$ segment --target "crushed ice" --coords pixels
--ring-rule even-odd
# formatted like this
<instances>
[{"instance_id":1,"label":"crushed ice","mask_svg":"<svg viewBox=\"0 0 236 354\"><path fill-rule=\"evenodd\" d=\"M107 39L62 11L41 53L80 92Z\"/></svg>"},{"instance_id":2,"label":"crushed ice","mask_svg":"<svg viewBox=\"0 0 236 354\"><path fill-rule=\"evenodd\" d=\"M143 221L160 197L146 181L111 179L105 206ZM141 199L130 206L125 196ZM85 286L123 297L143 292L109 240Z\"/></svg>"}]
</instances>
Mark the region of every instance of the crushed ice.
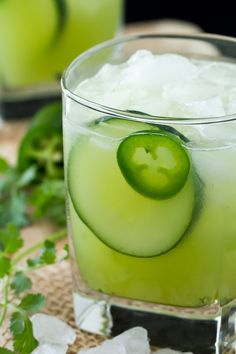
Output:
<instances>
[{"instance_id":1,"label":"crushed ice","mask_svg":"<svg viewBox=\"0 0 236 354\"><path fill-rule=\"evenodd\" d=\"M142 111L151 114L169 117L174 111L174 117L193 117L197 118L219 116L235 113L236 65L231 63L213 61L190 59L181 55L171 53L155 55L147 50L139 50L131 56L127 62L118 65L108 64L104 65L95 76L80 83L77 89L77 93L94 101L105 105L124 110L130 109Z\"/></svg>"},{"instance_id":2,"label":"crushed ice","mask_svg":"<svg viewBox=\"0 0 236 354\"><path fill-rule=\"evenodd\" d=\"M36 314L31 317L31 321L33 326L33 332L35 337L39 342L43 342L57 344L71 344L75 341L76 337L74 330L67 324L63 321L55 317L44 314Z\"/></svg>"},{"instance_id":3,"label":"crushed ice","mask_svg":"<svg viewBox=\"0 0 236 354\"><path fill-rule=\"evenodd\" d=\"M54 344L42 343L44 344L39 344L39 346L30 354L66 354L67 350L68 350L68 346L66 345L60 345Z\"/></svg>"},{"instance_id":4,"label":"crushed ice","mask_svg":"<svg viewBox=\"0 0 236 354\"><path fill-rule=\"evenodd\" d=\"M164 349L160 349L152 353L153 354L179 354L183 352L176 351L168 348L162 348ZM185 352L185 354L193 354L190 352Z\"/></svg>"},{"instance_id":5,"label":"crushed ice","mask_svg":"<svg viewBox=\"0 0 236 354\"><path fill-rule=\"evenodd\" d=\"M39 346L34 350L32 354L66 354L69 344L73 344L76 338L76 335L73 329L67 324L63 321L55 317L44 314L36 314L31 317L31 319L33 330L34 337L38 340Z\"/></svg>"},{"instance_id":6,"label":"crushed ice","mask_svg":"<svg viewBox=\"0 0 236 354\"><path fill-rule=\"evenodd\" d=\"M117 336L112 339L104 341L100 346L93 348L87 349L83 349L77 354L109 354L113 353L118 354L151 354L147 332L144 328L140 327L135 327L128 330ZM155 352L155 354L176 354L181 353L170 349L160 349Z\"/></svg>"},{"instance_id":7,"label":"crushed ice","mask_svg":"<svg viewBox=\"0 0 236 354\"><path fill-rule=\"evenodd\" d=\"M66 354L68 349L68 344L73 344L76 338L76 335L73 329L63 321L55 317L44 314L35 314L31 319L34 337L38 340L39 346L30 354ZM106 340L100 345L94 348L84 349L80 350L78 354L109 354L113 353L118 354L151 354L149 343L147 330L141 327L134 327L111 339ZM169 349L159 349L153 354L179 354L180 352ZM185 354L191 354L190 352Z\"/></svg>"}]
</instances>

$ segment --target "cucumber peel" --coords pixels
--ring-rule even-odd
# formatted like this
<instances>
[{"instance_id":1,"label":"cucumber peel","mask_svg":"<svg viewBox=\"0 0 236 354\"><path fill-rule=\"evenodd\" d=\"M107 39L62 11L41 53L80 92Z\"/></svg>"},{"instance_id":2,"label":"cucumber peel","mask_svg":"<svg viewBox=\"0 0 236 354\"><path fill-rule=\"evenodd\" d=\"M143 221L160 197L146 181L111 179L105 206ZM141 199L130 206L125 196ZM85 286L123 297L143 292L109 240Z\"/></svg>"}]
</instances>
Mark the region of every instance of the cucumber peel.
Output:
<instances>
[{"instance_id":1,"label":"cucumber peel","mask_svg":"<svg viewBox=\"0 0 236 354\"><path fill-rule=\"evenodd\" d=\"M54 38L53 42L54 41L56 41L59 37L63 31L67 20L68 12L66 1L67 0L52 0L54 1L57 14L57 26Z\"/></svg>"},{"instance_id":2,"label":"cucumber peel","mask_svg":"<svg viewBox=\"0 0 236 354\"><path fill-rule=\"evenodd\" d=\"M94 234L98 238L109 247L120 253L135 257L152 257L159 256L171 250L184 238L197 214L196 197L197 193L194 172L191 167L186 168L186 176L182 179L182 186L179 191L164 199L157 199L149 198L139 193L127 183L120 170L116 157L119 146L125 139L129 139L130 132L127 136L127 125L125 129L121 119L110 119L107 123L95 124L88 135L80 136L73 146L69 155L67 175L69 193L74 207L78 215ZM153 131L146 131L146 123L129 122L125 121L133 135L137 135L137 125L148 133L160 135L168 138L176 144L180 144L179 139L177 143L174 138L165 132ZM189 158L187 154L187 162Z\"/></svg>"}]
</instances>

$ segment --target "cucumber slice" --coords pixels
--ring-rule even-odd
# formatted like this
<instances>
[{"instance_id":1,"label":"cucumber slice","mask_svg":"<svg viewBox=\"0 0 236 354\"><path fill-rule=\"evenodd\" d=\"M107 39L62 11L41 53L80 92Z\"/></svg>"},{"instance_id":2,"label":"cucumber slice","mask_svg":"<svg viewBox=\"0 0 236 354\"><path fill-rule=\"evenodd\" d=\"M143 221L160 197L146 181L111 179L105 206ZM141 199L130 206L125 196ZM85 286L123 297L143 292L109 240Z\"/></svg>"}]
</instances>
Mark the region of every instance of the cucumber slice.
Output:
<instances>
[{"instance_id":1,"label":"cucumber slice","mask_svg":"<svg viewBox=\"0 0 236 354\"><path fill-rule=\"evenodd\" d=\"M122 138L127 136L137 131L147 130L151 130L160 131L159 127L153 125L148 123L140 122L135 122L133 121L120 118L114 118L109 116L105 116L96 120L90 127L91 128L92 128L96 134L96 132L103 135L104 134L109 137L116 138Z\"/></svg>"},{"instance_id":2,"label":"cucumber slice","mask_svg":"<svg viewBox=\"0 0 236 354\"><path fill-rule=\"evenodd\" d=\"M189 139L184 135L176 129L174 127L157 123L159 124L152 124L152 126L153 126L160 129L161 130L172 133L173 134L177 136L183 141L187 143L188 141L189 143ZM127 112L135 114L142 115L149 117L153 117L152 116L144 112L133 110L127 110Z\"/></svg>"},{"instance_id":3,"label":"cucumber slice","mask_svg":"<svg viewBox=\"0 0 236 354\"><path fill-rule=\"evenodd\" d=\"M122 173L127 182L138 192L150 198L159 199L169 198L179 192L184 185L188 176L190 168L190 161L187 153L181 145L181 141L175 135L162 131L140 131L140 132L132 134L123 140L119 146L117 153L117 160Z\"/></svg>"},{"instance_id":4,"label":"cucumber slice","mask_svg":"<svg viewBox=\"0 0 236 354\"><path fill-rule=\"evenodd\" d=\"M90 135L82 136L76 141L71 150L68 163L68 188L75 210L80 217L101 241L118 252L137 257L151 257L163 254L173 248L181 239L190 225L194 213L195 199L195 188L193 179L190 173L181 191L169 199L157 200L148 198L136 192L126 181L122 175L116 159L117 150L121 140L121 135L126 136L127 129L122 127L124 122L117 120L110 120L109 124L94 125L94 130ZM124 125L128 124L130 130L133 123L133 130L136 130L136 123L126 121ZM112 139L104 139L107 135L120 138Z\"/></svg>"},{"instance_id":5,"label":"cucumber slice","mask_svg":"<svg viewBox=\"0 0 236 354\"><path fill-rule=\"evenodd\" d=\"M64 29L67 19L68 12L67 7L66 0L54 0L55 6L57 13L57 27L54 39L54 41L58 38Z\"/></svg>"}]
</instances>

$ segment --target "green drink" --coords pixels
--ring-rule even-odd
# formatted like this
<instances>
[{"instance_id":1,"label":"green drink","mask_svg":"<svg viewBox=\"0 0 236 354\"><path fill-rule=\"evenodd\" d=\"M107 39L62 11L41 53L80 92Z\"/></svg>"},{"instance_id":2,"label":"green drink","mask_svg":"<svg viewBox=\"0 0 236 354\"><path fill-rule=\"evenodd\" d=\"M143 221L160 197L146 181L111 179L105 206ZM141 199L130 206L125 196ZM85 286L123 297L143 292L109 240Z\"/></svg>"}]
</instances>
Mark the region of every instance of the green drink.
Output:
<instances>
[{"instance_id":1,"label":"green drink","mask_svg":"<svg viewBox=\"0 0 236 354\"><path fill-rule=\"evenodd\" d=\"M89 47L99 42L113 37L117 32L120 27L122 10L122 0L98 0L95 2L92 0L83 1L65 0L41 0L36 2L31 0L24 0L20 1L10 0L0 2L0 82L6 90L10 90L25 89L30 86L31 91L40 85L50 84L46 94L51 95L56 93L51 84L56 82L64 69L70 62L75 57ZM6 101L13 99L6 94ZM42 91L37 95L42 97ZM28 96L25 92L24 97Z\"/></svg>"},{"instance_id":2,"label":"green drink","mask_svg":"<svg viewBox=\"0 0 236 354\"><path fill-rule=\"evenodd\" d=\"M173 39L152 36L148 42L146 37L123 42L123 59L116 56L104 59L111 64L102 65L97 58L97 73L92 75L85 57L81 56L67 71L63 82L65 93L64 138L70 231L73 244L74 268L78 267L75 276L81 280L75 283L75 310L79 327L95 332L116 333L135 324L147 326L152 341L160 346L171 346L178 349L204 352L223 351L224 346L231 346L230 338L227 343L217 337L220 330L226 336L231 329L228 317L232 316L236 294L235 270L236 266L236 158L236 128L234 110L236 99L236 66L232 58L220 56L224 40L207 38L187 39L194 49L183 56L178 53L184 40L177 37ZM85 307L89 318L89 309L96 314L96 304L100 311L100 327L95 331L80 309ZM167 323L171 320L180 331L177 340ZM85 75L81 81L75 74L75 67L83 67ZM90 52L90 57L107 52L107 46ZM142 50L130 55L138 45ZM169 328L167 337L161 333ZM192 339L191 329L195 334L196 340ZM207 325L206 334L200 333Z\"/></svg>"}]
</instances>

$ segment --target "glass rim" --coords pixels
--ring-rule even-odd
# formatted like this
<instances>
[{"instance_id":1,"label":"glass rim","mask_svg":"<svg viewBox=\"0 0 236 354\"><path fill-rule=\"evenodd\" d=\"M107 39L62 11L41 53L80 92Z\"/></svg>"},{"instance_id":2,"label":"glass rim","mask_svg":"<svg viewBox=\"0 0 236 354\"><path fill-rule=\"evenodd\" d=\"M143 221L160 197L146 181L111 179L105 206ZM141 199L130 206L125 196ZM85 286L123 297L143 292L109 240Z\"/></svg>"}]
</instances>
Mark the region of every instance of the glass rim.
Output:
<instances>
[{"instance_id":1,"label":"glass rim","mask_svg":"<svg viewBox=\"0 0 236 354\"><path fill-rule=\"evenodd\" d=\"M149 39L172 39L201 40L205 42L212 41L218 41L227 42L236 45L236 38L228 36L206 33L188 34L160 33L162 34L154 33L138 33L136 34L126 35L118 37L119 38L109 40L96 45L85 51L75 58L64 71L62 75L61 82L62 91L65 96L82 105L85 107L89 108L101 113L111 115L118 118L123 119L137 121L142 121L157 124L157 123L164 124L162 123L181 125L185 124L189 125L219 123L232 121L236 120L236 113L221 116L205 117L185 117L183 118L169 117L158 115L154 115L141 112L128 111L110 107L88 99L73 92L67 85L67 77L71 71L86 59L104 49L124 43L126 43L138 40Z\"/></svg>"}]
</instances>

